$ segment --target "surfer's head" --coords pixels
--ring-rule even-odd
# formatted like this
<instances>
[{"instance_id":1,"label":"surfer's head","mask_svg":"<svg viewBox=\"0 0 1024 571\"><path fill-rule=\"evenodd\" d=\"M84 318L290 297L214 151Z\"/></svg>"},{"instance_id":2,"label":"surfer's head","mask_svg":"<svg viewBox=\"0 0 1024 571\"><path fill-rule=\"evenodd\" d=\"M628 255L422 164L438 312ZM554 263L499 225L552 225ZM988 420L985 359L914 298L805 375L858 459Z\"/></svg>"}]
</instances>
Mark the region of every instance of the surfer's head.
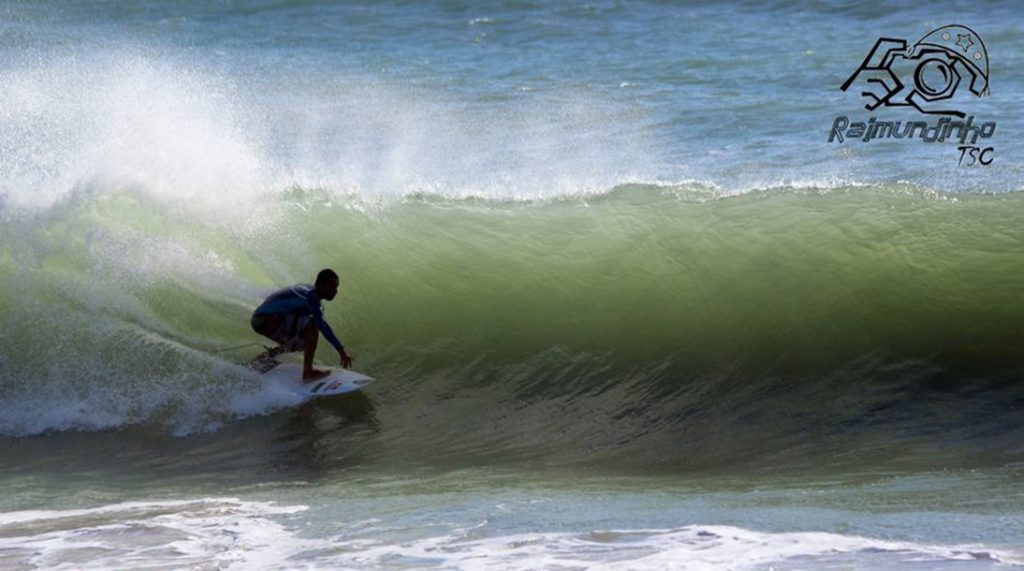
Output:
<instances>
[{"instance_id":1,"label":"surfer's head","mask_svg":"<svg viewBox=\"0 0 1024 571\"><path fill-rule=\"evenodd\" d=\"M338 275L331 269L323 269L318 274L314 285L319 297L328 301L333 300L337 293L340 280Z\"/></svg>"}]
</instances>

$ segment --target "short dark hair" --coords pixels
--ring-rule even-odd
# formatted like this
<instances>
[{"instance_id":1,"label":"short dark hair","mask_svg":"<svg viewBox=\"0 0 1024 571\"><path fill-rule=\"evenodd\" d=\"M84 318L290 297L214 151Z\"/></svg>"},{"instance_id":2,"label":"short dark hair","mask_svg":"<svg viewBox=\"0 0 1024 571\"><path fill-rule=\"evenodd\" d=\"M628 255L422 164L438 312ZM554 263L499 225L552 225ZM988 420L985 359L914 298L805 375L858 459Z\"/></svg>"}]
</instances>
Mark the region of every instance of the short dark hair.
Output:
<instances>
[{"instance_id":1,"label":"short dark hair","mask_svg":"<svg viewBox=\"0 0 1024 571\"><path fill-rule=\"evenodd\" d=\"M322 270L317 274L316 278L315 285L319 285L324 284L331 280L340 281L339 276L331 269L327 268Z\"/></svg>"}]
</instances>

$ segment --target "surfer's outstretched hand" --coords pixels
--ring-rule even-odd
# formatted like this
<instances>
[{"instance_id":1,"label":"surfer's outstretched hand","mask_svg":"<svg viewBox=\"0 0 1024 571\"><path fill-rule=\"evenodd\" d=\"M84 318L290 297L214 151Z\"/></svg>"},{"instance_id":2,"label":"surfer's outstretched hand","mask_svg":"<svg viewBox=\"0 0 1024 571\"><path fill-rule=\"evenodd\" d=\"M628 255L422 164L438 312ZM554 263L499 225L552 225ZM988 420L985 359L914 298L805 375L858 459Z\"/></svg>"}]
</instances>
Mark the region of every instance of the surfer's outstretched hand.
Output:
<instances>
[{"instance_id":1,"label":"surfer's outstretched hand","mask_svg":"<svg viewBox=\"0 0 1024 571\"><path fill-rule=\"evenodd\" d=\"M343 348L339 353L340 361L343 368L349 368L354 360L352 356L350 356Z\"/></svg>"}]
</instances>

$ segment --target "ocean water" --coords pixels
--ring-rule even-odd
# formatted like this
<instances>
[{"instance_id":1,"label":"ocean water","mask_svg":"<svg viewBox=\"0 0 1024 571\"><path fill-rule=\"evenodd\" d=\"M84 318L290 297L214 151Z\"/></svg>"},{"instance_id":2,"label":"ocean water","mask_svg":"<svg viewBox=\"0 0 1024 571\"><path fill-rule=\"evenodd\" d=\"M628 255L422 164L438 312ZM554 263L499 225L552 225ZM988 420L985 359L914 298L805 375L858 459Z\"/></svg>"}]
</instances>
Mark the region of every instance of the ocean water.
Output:
<instances>
[{"instance_id":1,"label":"ocean water","mask_svg":"<svg viewBox=\"0 0 1024 571\"><path fill-rule=\"evenodd\" d=\"M0 2L0 490L0 569L1004 569L1024 566L1024 99L1024 19L1015 3L790 2L360 3L228 0L212 2ZM927 142L919 138L828 141L836 121L941 121L907 106L865 110L870 82L839 90L881 37L915 41L949 23L968 27L986 49L988 95L971 95L965 65L949 106L993 130L976 144L990 164L972 164L957 141ZM374 385L362 393L301 404L268 388L240 364L261 351L247 318L265 294L284 285L310 281L323 266L338 270L342 289L325 313ZM915 82L947 77L940 63L908 77L901 62L892 68Z\"/></svg>"}]
</instances>

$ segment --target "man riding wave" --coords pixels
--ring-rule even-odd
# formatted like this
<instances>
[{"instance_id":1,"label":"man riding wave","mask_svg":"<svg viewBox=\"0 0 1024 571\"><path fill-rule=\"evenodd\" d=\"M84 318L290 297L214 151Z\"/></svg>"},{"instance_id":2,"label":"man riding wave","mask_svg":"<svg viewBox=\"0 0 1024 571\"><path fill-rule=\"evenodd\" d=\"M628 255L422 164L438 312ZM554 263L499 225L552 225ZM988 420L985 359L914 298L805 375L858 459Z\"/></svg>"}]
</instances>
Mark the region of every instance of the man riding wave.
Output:
<instances>
[{"instance_id":1,"label":"man riding wave","mask_svg":"<svg viewBox=\"0 0 1024 571\"><path fill-rule=\"evenodd\" d=\"M254 331L278 343L277 347L270 349L256 360L272 359L281 353L304 350L303 381L312 381L328 375L329 371L313 369L313 361L320 332L338 353L341 365L348 368L353 360L324 318L321 300L333 300L337 294L340 279L332 269L324 269L318 273L314 285L298 284L279 290L268 296L252 315L251 324Z\"/></svg>"}]
</instances>

